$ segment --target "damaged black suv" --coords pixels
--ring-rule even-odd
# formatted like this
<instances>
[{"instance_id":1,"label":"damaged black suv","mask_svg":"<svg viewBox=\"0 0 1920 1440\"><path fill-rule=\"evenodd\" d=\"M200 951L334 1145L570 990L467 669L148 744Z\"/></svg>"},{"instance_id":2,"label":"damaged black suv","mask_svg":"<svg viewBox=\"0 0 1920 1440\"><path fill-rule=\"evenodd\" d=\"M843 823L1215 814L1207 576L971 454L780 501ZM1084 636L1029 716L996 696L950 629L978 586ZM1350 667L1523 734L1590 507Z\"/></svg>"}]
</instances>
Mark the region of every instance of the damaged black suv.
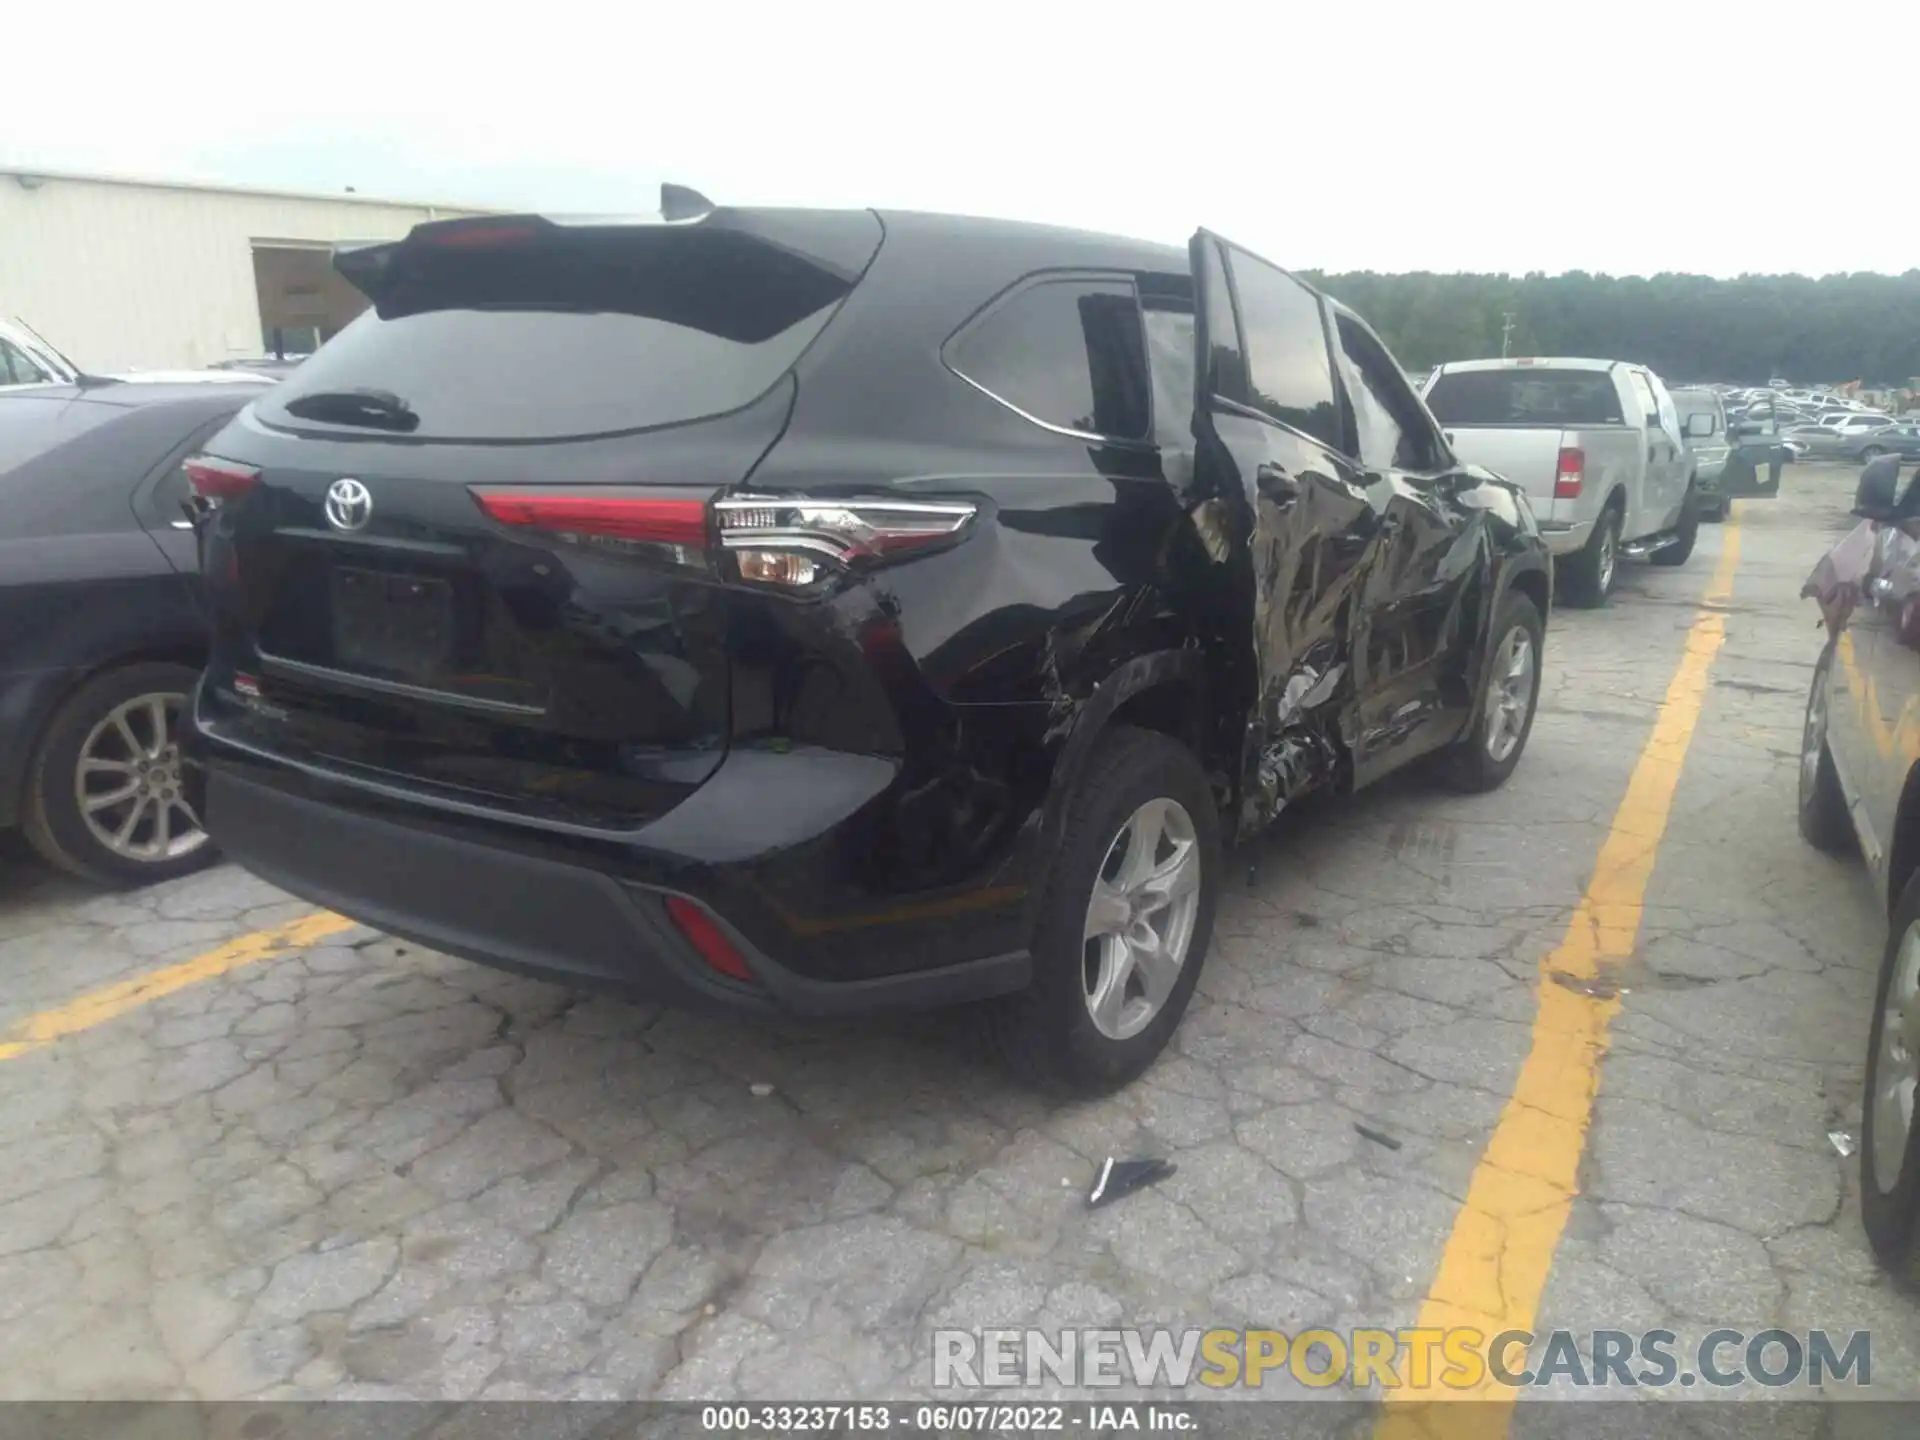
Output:
<instances>
[{"instance_id":1,"label":"damaged black suv","mask_svg":"<svg viewBox=\"0 0 1920 1440\"><path fill-rule=\"evenodd\" d=\"M1357 317L1256 256L1204 231L1180 249L1031 225L915 214L718 209L680 191L660 222L572 223L531 216L438 222L337 260L373 307L214 439L192 464L216 639L194 708L207 828L232 857L285 889L388 931L486 964L668 1001L807 1015L978 1001L998 1048L1025 1072L1098 1090L1143 1071L1180 1021L1206 954L1228 846L1313 789L1361 787L1421 756L1468 790L1500 785L1521 757L1538 691L1551 565L1522 496L1454 456L1381 342Z\"/></svg>"}]
</instances>

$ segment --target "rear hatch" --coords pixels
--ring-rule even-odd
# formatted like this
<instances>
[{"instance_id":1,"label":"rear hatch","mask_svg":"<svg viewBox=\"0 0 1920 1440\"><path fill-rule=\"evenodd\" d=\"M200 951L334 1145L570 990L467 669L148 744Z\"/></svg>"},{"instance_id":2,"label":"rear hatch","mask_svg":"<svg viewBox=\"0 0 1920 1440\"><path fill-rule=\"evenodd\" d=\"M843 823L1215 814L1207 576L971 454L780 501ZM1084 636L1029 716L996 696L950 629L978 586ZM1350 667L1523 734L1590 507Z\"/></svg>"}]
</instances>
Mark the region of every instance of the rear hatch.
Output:
<instances>
[{"instance_id":1,"label":"rear hatch","mask_svg":"<svg viewBox=\"0 0 1920 1440\"><path fill-rule=\"evenodd\" d=\"M747 477L781 433L793 403L793 365L857 283L881 241L870 213L721 212L688 223L579 224L509 217L418 226L406 241L344 254L339 265L375 305L214 440L199 489L222 499L207 532L206 571L215 606L216 646L201 717L214 734L296 760L490 809L593 827L626 828L666 811L721 763L728 733L727 596L703 557L712 498Z\"/></svg>"},{"instance_id":2,"label":"rear hatch","mask_svg":"<svg viewBox=\"0 0 1920 1440\"><path fill-rule=\"evenodd\" d=\"M1460 458L1483 465L1524 489L1537 516L1547 520L1573 518L1589 462L1580 432L1625 423L1612 375L1604 370L1530 367L1440 371L1423 397Z\"/></svg>"}]
</instances>

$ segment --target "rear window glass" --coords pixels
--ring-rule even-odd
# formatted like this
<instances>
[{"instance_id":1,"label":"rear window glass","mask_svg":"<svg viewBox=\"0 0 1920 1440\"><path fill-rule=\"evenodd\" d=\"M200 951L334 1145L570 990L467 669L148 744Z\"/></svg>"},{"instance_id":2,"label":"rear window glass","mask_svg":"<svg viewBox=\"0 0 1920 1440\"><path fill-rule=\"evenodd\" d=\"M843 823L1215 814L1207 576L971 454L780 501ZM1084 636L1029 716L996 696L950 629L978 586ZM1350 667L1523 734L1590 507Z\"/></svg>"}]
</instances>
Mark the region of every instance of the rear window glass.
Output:
<instances>
[{"instance_id":1,"label":"rear window glass","mask_svg":"<svg viewBox=\"0 0 1920 1440\"><path fill-rule=\"evenodd\" d=\"M373 289L374 306L299 367L258 407L263 420L297 428L338 428L310 397L353 391L378 391L418 419L374 429L401 429L415 439L488 441L574 438L659 427L721 414L749 404L780 379L831 319L879 242L879 224L868 214L839 216L868 235L858 264L813 256L800 246L724 227L543 227L522 243L509 228L505 244L399 246Z\"/></svg>"},{"instance_id":2,"label":"rear window glass","mask_svg":"<svg viewBox=\"0 0 1920 1440\"><path fill-rule=\"evenodd\" d=\"M1443 425L1532 426L1555 428L1625 423L1613 379L1608 372L1582 370L1516 369L1454 372L1442 374L1425 397L1429 409Z\"/></svg>"},{"instance_id":3,"label":"rear window glass","mask_svg":"<svg viewBox=\"0 0 1920 1440\"><path fill-rule=\"evenodd\" d=\"M1149 428L1150 394L1139 304L1132 283L1118 278L1065 278L1031 283L1003 297L957 336L949 352L954 370L1030 419L1084 434L1127 440L1146 439Z\"/></svg>"}]
</instances>

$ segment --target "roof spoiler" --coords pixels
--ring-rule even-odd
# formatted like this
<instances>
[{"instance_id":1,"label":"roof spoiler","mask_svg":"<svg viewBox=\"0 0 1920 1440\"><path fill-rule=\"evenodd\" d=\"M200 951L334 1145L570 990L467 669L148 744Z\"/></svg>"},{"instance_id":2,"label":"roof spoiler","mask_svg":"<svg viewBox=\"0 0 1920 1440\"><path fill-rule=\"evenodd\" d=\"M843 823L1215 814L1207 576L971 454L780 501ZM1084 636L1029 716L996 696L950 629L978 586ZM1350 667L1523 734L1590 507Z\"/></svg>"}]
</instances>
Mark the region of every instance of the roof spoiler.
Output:
<instances>
[{"instance_id":1,"label":"roof spoiler","mask_svg":"<svg viewBox=\"0 0 1920 1440\"><path fill-rule=\"evenodd\" d=\"M335 245L333 253L334 268L364 295L377 302L395 255L402 246L410 244L442 245L451 248L528 240L542 231L558 228L553 220L538 214L470 216L420 223L401 240ZM718 209L711 200L693 188L665 181L660 190L660 219L670 223L698 220L712 215Z\"/></svg>"}]
</instances>

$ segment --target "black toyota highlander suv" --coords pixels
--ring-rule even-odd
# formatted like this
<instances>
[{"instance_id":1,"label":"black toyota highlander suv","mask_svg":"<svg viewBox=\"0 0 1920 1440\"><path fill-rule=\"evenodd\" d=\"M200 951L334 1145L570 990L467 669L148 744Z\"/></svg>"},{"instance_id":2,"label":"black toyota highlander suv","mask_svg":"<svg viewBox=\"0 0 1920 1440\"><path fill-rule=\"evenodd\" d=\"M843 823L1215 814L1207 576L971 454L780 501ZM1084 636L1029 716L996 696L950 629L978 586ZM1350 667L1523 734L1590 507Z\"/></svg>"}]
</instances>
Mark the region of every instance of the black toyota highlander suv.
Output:
<instances>
[{"instance_id":1,"label":"black toyota highlander suv","mask_svg":"<svg viewBox=\"0 0 1920 1440\"><path fill-rule=\"evenodd\" d=\"M436 222L337 260L373 307L219 435L193 464L215 639L195 708L207 827L232 857L289 890L403 937L485 963L646 997L811 1015L977 1000L1000 1051L1027 1073L1101 1089L1141 1072L1177 1025L1204 961L1228 845L1310 790L1362 786L1423 755L1465 789L1501 784L1522 754L1537 694L1550 565L1522 496L1455 458L1384 347L1358 318L1247 251L1202 231L1186 250L1031 225L915 214L717 209L681 191L656 223L572 223L531 216Z\"/></svg>"}]
</instances>

